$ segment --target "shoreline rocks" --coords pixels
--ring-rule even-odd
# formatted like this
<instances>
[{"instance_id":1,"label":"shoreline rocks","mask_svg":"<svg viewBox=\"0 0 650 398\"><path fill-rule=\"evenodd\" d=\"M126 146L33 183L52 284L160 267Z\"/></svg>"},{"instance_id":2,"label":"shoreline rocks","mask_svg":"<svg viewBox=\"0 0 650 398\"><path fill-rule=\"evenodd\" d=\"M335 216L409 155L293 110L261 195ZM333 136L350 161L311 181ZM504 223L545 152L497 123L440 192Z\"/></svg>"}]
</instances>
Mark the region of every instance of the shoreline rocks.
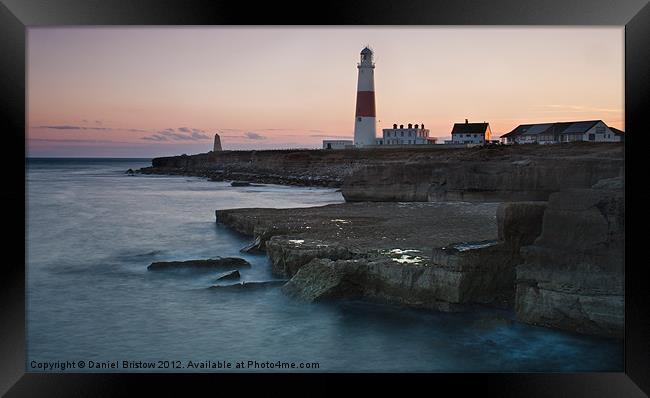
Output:
<instances>
[{"instance_id":1,"label":"shoreline rocks","mask_svg":"<svg viewBox=\"0 0 650 398\"><path fill-rule=\"evenodd\" d=\"M624 145L577 143L564 145L453 149L436 148L351 150L347 151L226 151L222 153L154 159L152 168L140 172L165 172L208 177L212 179L300 185L339 186L347 203L300 209L239 209L214 211L217 222L254 239L241 252L267 252L275 275L291 278L282 289L287 294L307 301L358 298L455 312L476 304L515 309L518 321L581 333L620 338L623 332L624 276ZM244 284L213 287L234 290L252 287Z\"/></svg>"},{"instance_id":2,"label":"shoreline rocks","mask_svg":"<svg viewBox=\"0 0 650 398\"><path fill-rule=\"evenodd\" d=\"M431 160L398 164L365 165L356 169L345 179L341 189L346 201L419 201L423 202L442 201L493 202L546 201L552 193L571 187L576 188L588 188L601 179L623 176L624 161L622 155L617 158L590 158L528 159L528 163L521 163L500 159L452 161L441 161Z\"/></svg>"},{"instance_id":3,"label":"shoreline rocks","mask_svg":"<svg viewBox=\"0 0 650 398\"><path fill-rule=\"evenodd\" d=\"M215 281L239 279L241 276L238 270L234 270L218 275Z\"/></svg>"},{"instance_id":4,"label":"shoreline rocks","mask_svg":"<svg viewBox=\"0 0 650 398\"><path fill-rule=\"evenodd\" d=\"M569 189L551 195L543 220L541 234L531 245L524 246L521 251L523 261L516 269L517 286L516 293L516 312L519 320L528 323L606 337L623 338L624 327L625 232L624 227L625 214L623 179L609 179L597 183L590 189Z\"/></svg>"},{"instance_id":5,"label":"shoreline rocks","mask_svg":"<svg viewBox=\"0 0 650 398\"><path fill-rule=\"evenodd\" d=\"M274 274L291 278L283 290L289 294L311 301L339 298L357 298L429 308L445 311L463 310L467 305L489 303L500 307L512 305L514 294L514 266L517 258L511 247L497 241L497 204L437 203L348 203L311 208L291 209L249 209L217 210L216 215L218 222L250 236L256 236L255 247L263 246L269 256ZM438 247L444 254L437 254L433 247Z\"/></svg>"},{"instance_id":6,"label":"shoreline rocks","mask_svg":"<svg viewBox=\"0 0 650 398\"><path fill-rule=\"evenodd\" d=\"M204 177L214 181L243 181L255 183L341 188L346 201L511 201L546 200L551 193L567 187L588 187L598 180L622 175L624 146L620 143L588 143L578 142L559 145L526 145L466 148L453 148L443 145L402 148L381 147L335 151L308 149L245 151L222 151L191 155L154 158L151 167L140 168L139 173L182 175Z\"/></svg>"},{"instance_id":7,"label":"shoreline rocks","mask_svg":"<svg viewBox=\"0 0 650 398\"><path fill-rule=\"evenodd\" d=\"M550 202L466 203L349 203L297 209L247 209L217 210L215 214L218 222L256 239L251 246L267 252L275 274L291 278L282 289L287 295L310 302L344 299L359 299L446 311L461 311L481 305L515 310L518 321L581 333L620 338L623 318L622 224L624 207L618 182L609 180L595 184L593 189L563 191L552 195Z\"/></svg>"}]
</instances>

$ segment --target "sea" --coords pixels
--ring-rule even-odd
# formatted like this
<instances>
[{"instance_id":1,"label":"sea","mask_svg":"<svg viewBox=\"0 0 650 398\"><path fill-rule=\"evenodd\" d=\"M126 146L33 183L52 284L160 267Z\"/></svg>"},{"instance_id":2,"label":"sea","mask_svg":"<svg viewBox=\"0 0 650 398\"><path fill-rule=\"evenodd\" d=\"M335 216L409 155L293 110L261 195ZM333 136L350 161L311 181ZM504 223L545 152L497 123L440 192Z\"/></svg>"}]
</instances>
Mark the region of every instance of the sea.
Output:
<instances>
[{"instance_id":1,"label":"sea","mask_svg":"<svg viewBox=\"0 0 650 398\"><path fill-rule=\"evenodd\" d=\"M239 187L195 177L129 174L124 171L152 165L150 159L57 159L29 158L26 163L26 372L483 372L623 372L623 341L585 336L516 322L513 311L482 308L462 313L446 313L359 301L308 303L289 298L279 288L232 290L209 289L211 285L236 282L215 282L220 270L185 270L148 271L146 266L156 261L202 259L220 256L240 256L251 262L252 268L240 270L242 281L267 281L280 279L272 274L268 258L262 254L242 254L239 250L253 240L215 223L215 209L262 207L285 208L317 206L345 202L339 190L271 185Z\"/></svg>"}]
</instances>

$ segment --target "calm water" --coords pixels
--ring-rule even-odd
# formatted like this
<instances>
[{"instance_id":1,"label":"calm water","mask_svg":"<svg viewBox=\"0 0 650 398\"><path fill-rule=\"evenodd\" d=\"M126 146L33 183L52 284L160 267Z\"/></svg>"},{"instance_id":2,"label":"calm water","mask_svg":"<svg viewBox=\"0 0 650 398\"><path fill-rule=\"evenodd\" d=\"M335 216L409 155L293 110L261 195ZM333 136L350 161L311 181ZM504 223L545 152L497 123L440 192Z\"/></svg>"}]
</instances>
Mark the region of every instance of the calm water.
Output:
<instances>
[{"instance_id":1,"label":"calm water","mask_svg":"<svg viewBox=\"0 0 650 398\"><path fill-rule=\"evenodd\" d=\"M27 171L27 295L28 371L40 371L31 367L32 362L85 361L87 372L89 362L119 361L120 368L106 371L139 371L143 369L123 370L122 361L177 361L169 364L186 366L188 361L207 363L251 361L264 362L319 362L319 371L621 371L623 367L623 347L620 342L586 337L511 322L512 313L496 311L479 311L468 314L447 314L356 302L309 304L286 298L278 288L255 291L228 292L208 290L219 271L178 271L148 272L146 268L153 261L196 259L218 256L244 256L254 267L240 271L244 281L273 280L266 256L239 254L239 249L251 241L214 224L214 209L241 207L298 207L343 202L341 194L333 190L273 186L236 188L196 178L157 176L126 176L123 171L150 165L147 160L29 160ZM146 371L180 371L155 367Z\"/></svg>"}]
</instances>

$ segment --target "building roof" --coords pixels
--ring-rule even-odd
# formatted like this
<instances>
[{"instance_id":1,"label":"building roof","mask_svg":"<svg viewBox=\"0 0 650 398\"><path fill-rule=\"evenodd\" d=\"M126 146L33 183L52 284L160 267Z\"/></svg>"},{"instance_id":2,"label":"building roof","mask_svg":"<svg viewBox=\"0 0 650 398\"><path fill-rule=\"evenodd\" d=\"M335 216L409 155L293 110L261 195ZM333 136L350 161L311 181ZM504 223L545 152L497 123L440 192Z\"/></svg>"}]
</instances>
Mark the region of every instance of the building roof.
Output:
<instances>
[{"instance_id":1,"label":"building roof","mask_svg":"<svg viewBox=\"0 0 650 398\"><path fill-rule=\"evenodd\" d=\"M367 46L361 51L361 54L371 54L373 53L371 49Z\"/></svg>"},{"instance_id":2,"label":"building roof","mask_svg":"<svg viewBox=\"0 0 650 398\"><path fill-rule=\"evenodd\" d=\"M601 120L596 120L594 121L589 121L575 122L569 126L565 129L559 132L561 134L578 134L583 133L587 131L592 128L592 127Z\"/></svg>"},{"instance_id":3,"label":"building roof","mask_svg":"<svg viewBox=\"0 0 650 398\"><path fill-rule=\"evenodd\" d=\"M472 133L483 134L488 130L489 123L485 122L483 123L455 123L452 130L451 134L463 133L467 133L472 134Z\"/></svg>"},{"instance_id":4,"label":"building roof","mask_svg":"<svg viewBox=\"0 0 650 398\"><path fill-rule=\"evenodd\" d=\"M616 135L617 135L621 136L624 135L624 131L611 127L608 128Z\"/></svg>"},{"instance_id":5,"label":"building roof","mask_svg":"<svg viewBox=\"0 0 650 398\"><path fill-rule=\"evenodd\" d=\"M557 122L551 123L527 124L520 125L508 133L501 136L501 138L507 138L522 135L529 135L545 133L549 133L554 135L563 134L580 134L585 132L592 128L597 123L602 121L600 120L591 120L589 121Z\"/></svg>"}]
</instances>

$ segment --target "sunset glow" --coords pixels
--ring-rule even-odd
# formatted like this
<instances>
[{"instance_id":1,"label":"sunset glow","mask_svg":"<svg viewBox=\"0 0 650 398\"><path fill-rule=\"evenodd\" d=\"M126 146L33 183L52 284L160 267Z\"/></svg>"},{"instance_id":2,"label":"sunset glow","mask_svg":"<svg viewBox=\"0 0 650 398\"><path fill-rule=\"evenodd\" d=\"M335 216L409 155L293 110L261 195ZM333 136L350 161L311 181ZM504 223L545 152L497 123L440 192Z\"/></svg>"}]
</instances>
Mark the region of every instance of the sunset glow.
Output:
<instances>
[{"instance_id":1,"label":"sunset glow","mask_svg":"<svg viewBox=\"0 0 650 398\"><path fill-rule=\"evenodd\" d=\"M323 139L351 138L354 124L358 52L368 43L375 51L375 94L378 131L398 123L424 123L434 137L447 138L455 121L489 122L494 139L523 123L602 119L609 126L624 130L624 31L622 27L362 27L275 28L271 27L122 27L28 28L28 134L28 156L115 157L146 157L207 152L212 148L213 133L220 133L223 149L318 148Z\"/></svg>"}]
</instances>

